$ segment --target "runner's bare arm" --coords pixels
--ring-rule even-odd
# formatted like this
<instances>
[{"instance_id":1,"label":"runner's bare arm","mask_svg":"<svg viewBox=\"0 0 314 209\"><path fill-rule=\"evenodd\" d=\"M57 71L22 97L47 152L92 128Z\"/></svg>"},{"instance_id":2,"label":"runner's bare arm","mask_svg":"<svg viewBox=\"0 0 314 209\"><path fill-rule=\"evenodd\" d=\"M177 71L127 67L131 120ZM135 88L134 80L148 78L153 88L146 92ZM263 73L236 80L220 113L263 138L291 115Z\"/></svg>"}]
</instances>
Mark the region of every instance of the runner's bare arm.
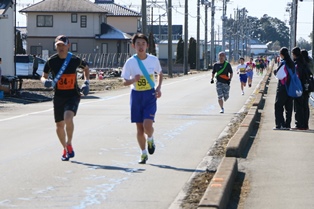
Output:
<instances>
[{"instance_id":1,"label":"runner's bare arm","mask_svg":"<svg viewBox=\"0 0 314 209\"><path fill-rule=\"evenodd\" d=\"M49 74L44 72L43 73L41 78L41 82L45 82L46 79L48 79Z\"/></svg>"},{"instance_id":2,"label":"runner's bare arm","mask_svg":"<svg viewBox=\"0 0 314 209\"><path fill-rule=\"evenodd\" d=\"M89 66L88 68L87 64L83 70L83 72L85 80L89 80L90 76L89 70Z\"/></svg>"},{"instance_id":3,"label":"runner's bare arm","mask_svg":"<svg viewBox=\"0 0 314 209\"><path fill-rule=\"evenodd\" d=\"M157 80L158 84L155 92L156 94L156 98L160 98L161 96L161 87L163 79L163 74L161 71L157 76Z\"/></svg>"},{"instance_id":4,"label":"runner's bare arm","mask_svg":"<svg viewBox=\"0 0 314 209\"><path fill-rule=\"evenodd\" d=\"M136 75L134 78L130 79L125 79L124 77L124 80L123 85L126 86L130 85L140 80L140 75Z\"/></svg>"}]
</instances>

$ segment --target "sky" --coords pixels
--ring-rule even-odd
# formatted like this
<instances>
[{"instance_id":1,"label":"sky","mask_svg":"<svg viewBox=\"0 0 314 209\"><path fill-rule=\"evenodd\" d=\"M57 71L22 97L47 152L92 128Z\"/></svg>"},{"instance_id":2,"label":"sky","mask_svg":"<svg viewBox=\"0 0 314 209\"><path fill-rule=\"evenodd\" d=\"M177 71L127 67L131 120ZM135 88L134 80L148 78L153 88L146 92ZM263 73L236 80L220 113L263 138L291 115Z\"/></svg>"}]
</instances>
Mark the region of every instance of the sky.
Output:
<instances>
[{"instance_id":1,"label":"sky","mask_svg":"<svg viewBox=\"0 0 314 209\"><path fill-rule=\"evenodd\" d=\"M230 0L227 5L227 16L229 17L234 14L234 10L241 9L245 7L249 14L247 15L260 18L265 14L271 17L275 17L289 24L289 14L286 10L288 2L292 2L292 0L265 0L261 1L257 0ZM313 0L303 0L303 2L299 2L297 28L297 40L301 37L308 41L310 41L309 35L313 28ZM189 37L192 37L196 38L197 34L196 30L197 22L197 0L189 1ZM172 0L172 4L174 8L172 11L172 23L184 25L184 6L185 0ZM215 26L216 36L221 33L222 0L215 0L216 9L215 20ZM139 12L141 8L141 4L142 0L114 0L115 3L129 7L134 10ZM204 5L200 5L200 12L201 19L200 26L200 38L204 40L205 34L205 9ZM17 0L17 12L31 4L39 2L42 0ZM25 15L17 14L17 26L26 26L26 19ZM158 14L164 14L166 11L162 9L154 8L154 11L156 24L159 24L159 18ZM210 26L211 20L210 7L208 13L208 39L210 39ZM165 3L165 0L157 0L157 2ZM162 21L167 22L166 18L162 18ZM147 0L148 7L151 0ZM93 2L95 0L89 0Z\"/></svg>"}]
</instances>

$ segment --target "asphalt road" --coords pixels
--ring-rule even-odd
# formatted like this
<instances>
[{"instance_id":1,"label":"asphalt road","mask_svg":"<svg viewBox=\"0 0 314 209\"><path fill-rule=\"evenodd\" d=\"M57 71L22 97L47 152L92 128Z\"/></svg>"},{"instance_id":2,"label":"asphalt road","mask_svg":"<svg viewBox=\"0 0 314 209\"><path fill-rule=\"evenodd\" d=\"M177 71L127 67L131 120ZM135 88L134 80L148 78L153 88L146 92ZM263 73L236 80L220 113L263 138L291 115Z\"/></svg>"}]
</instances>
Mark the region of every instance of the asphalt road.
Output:
<instances>
[{"instance_id":1,"label":"asphalt road","mask_svg":"<svg viewBox=\"0 0 314 209\"><path fill-rule=\"evenodd\" d=\"M174 203L177 196L182 190L194 172L204 172L197 168L216 139L234 116L242 107L249 97L262 77L255 75L253 87L245 89L245 96L241 95L239 80L235 73L231 86L230 98L225 105L225 113L221 115L214 84L209 84L211 71L165 80L162 89L163 95L158 101L158 108L155 126L155 135L156 151L154 155L150 156L145 166L137 163L140 153L136 138L135 125L130 123L129 104L129 88L93 94L82 99L75 122L75 130L73 144L76 155L70 162L61 162L62 148L56 136L52 110L52 102L47 102L28 105L20 105L0 113L0 131L1 135L0 144L0 208L60 208L83 209L87 208L134 209L165 209Z\"/></svg>"}]
</instances>

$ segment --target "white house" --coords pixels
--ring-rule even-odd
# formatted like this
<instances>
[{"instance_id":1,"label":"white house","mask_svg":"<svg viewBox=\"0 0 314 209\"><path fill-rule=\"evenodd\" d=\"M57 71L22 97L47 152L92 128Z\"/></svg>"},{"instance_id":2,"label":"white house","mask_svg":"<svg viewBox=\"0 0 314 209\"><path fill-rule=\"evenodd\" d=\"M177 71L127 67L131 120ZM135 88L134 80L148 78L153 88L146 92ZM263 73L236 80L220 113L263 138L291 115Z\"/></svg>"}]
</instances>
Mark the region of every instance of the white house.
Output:
<instances>
[{"instance_id":1,"label":"white house","mask_svg":"<svg viewBox=\"0 0 314 209\"><path fill-rule=\"evenodd\" d=\"M14 25L15 19L14 14L14 10L12 6L13 3L12 0L7 0L3 1L0 1L0 26L1 30L0 35L1 36L0 41L0 56L2 59L1 70L2 68L2 75L13 76L15 75L14 60Z\"/></svg>"},{"instance_id":2,"label":"white house","mask_svg":"<svg viewBox=\"0 0 314 209\"><path fill-rule=\"evenodd\" d=\"M253 45L254 44L250 45L249 46L251 54L257 55L260 54L266 53L268 49L266 44L255 44Z\"/></svg>"},{"instance_id":3,"label":"white house","mask_svg":"<svg viewBox=\"0 0 314 209\"><path fill-rule=\"evenodd\" d=\"M63 34L69 37L71 44L71 51L77 54L84 53L129 53L131 35L137 32L140 14L118 5L111 0L104 3L100 3L96 0L97 4L86 0L45 0L18 11L27 14L27 52L31 54L41 54L42 50L48 50L50 55L56 52L54 46L54 40L57 35Z\"/></svg>"}]
</instances>

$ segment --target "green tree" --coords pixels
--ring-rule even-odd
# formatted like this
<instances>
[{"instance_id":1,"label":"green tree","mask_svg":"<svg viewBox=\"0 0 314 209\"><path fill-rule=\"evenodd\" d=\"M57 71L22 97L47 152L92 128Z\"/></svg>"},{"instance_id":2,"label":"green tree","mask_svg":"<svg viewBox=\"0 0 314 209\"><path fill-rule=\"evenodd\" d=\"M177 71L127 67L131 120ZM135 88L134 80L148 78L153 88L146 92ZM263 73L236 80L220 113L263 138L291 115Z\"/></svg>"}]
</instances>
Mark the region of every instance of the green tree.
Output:
<instances>
[{"instance_id":1,"label":"green tree","mask_svg":"<svg viewBox=\"0 0 314 209\"><path fill-rule=\"evenodd\" d=\"M275 42L271 44L271 50L275 51L279 51L281 47L281 45L279 41L275 41Z\"/></svg>"},{"instance_id":2,"label":"green tree","mask_svg":"<svg viewBox=\"0 0 314 209\"><path fill-rule=\"evenodd\" d=\"M177 54L175 63L178 63L183 64L184 58L184 42L182 38L182 36L179 40L178 44L177 45Z\"/></svg>"},{"instance_id":3,"label":"green tree","mask_svg":"<svg viewBox=\"0 0 314 209\"><path fill-rule=\"evenodd\" d=\"M189 41L188 57L188 61L190 65L190 69L196 69L196 41L192 36Z\"/></svg>"},{"instance_id":4,"label":"green tree","mask_svg":"<svg viewBox=\"0 0 314 209\"><path fill-rule=\"evenodd\" d=\"M248 21L251 25L251 29L250 27L251 32L250 34L251 38L257 39L263 43L266 43L272 41L274 44L277 40L281 45L282 46L288 46L289 44L289 35L290 37L289 29L284 22L283 22L277 18L273 18L268 16L269 15L264 15L262 18L258 19L259 18L248 16Z\"/></svg>"},{"instance_id":5,"label":"green tree","mask_svg":"<svg viewBox=\"0 0 314 209\"><path fill-rule=\"evenodd\" d=\"M149 41L148 46L148 53L156 56L157 55L156 52L156 48L153 34L151 33L150 32L148 39L148 43Z\"/></svg>"},{"instance_id":6,"label":"green tree","mask_svg":"<svg viewBox=\"0 0 314 209\"><path fill-rule=\"evenodd\" d=\"M302 49L311 50L311 44L303 38L301 37L300 37L297 42L297 46L298 46Z\"/></svg>"}]
</instances>

